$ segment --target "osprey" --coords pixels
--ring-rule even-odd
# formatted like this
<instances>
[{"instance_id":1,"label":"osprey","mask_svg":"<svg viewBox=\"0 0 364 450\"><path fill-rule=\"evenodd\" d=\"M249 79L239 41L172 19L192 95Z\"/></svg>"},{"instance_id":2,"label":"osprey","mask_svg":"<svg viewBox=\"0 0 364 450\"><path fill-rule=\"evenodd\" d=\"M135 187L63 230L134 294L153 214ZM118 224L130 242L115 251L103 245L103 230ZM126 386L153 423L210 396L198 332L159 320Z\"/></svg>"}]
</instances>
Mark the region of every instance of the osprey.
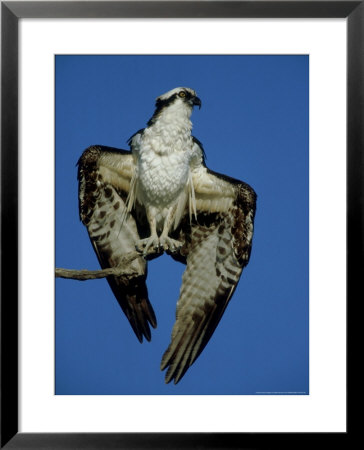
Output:
<instances>
[{"instance_id":1,"label":"osprey","mask_svg":"<svg viewBox=\"0 0 364 450\"><path fill-rule=\"evenodd\" d=\"M253 189L246 183L212 171L206 167L202 144L191 134L192 126L190 118L194 105L201 107L201 101L191 88L176 88L157 98L155 111L145 128L140 130L129 139L130 151L101 146L92 146L85 150L78 163L79 197L80 219L87 228L90 239L102 268L123 266L125 277L107 276L108 283L140 342L151 339L150 325L156 329L157 321L148 297L146 282L147 272L147 261L160 255L165 251L176 260L186 264L170 344L162 357L161 370L167 369L165 381L177 384L205 347L217 326L233 294L243 269L248 263L251 251L256 203L256 195ZM125 263L125 256L139 250L138 257Z\"/></svg>"}]
</instances>

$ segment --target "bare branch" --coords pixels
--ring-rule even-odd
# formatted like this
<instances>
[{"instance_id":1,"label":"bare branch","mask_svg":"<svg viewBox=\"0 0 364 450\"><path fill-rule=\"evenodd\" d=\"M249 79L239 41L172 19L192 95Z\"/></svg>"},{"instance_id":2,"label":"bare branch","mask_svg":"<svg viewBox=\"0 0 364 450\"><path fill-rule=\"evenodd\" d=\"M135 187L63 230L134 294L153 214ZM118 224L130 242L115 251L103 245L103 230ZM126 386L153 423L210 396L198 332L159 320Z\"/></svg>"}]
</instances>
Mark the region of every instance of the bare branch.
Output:
<instances>
[{"instance_id":1,"label":"bare branch","mask_svg":"<svg viewBox=\"0 0 364 450\"><path fill-rule=\"evenodd\" d=\"M72 269L56 268L55 270L55 276L61 278L72 279L81 281L104 278L111 275L118 276L125 276L125 270L121 267L114 268L110 268L99 270L90 271L92 270L82 270Z\"/></svg>"},{"instance_id":2,"label":"bare branch","mask_svg":"<svg viewBox=\"0 0 364 450\"><path fill-rule=\"evenodd\" d=\"M125 277L125 282L127 283L129 277L134 274L137 275L135 272L128 270L127 266L135 259L142 256L146 256L150 254L156 254L155 250L151 249L144 255L139 252L135 251L128 254L123 258L119 266L111 268L102 269L98 270L81 270L73 269L55 268L55 274L56 278L61 278L72 279L81 281L104 278L111 275L121 277Z\"/></svg>"}]
</instances>

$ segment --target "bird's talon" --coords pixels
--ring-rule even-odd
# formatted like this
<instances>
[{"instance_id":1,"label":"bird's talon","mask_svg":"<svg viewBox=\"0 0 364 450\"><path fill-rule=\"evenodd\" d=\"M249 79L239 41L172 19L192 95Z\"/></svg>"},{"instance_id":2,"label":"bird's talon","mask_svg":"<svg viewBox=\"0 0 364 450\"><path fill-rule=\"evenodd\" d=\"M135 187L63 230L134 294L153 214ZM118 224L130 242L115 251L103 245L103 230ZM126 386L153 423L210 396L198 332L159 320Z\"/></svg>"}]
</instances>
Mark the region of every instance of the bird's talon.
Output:
<instances>
[{"instance_id":1,"label":"bird's talon","mask_svg":"<svg viewBox=\"0 0 364 450\"><path fill-rule=\"evenodd\" d=\"M172 253L176 253L178 250L182 245L182 243L167 236L161 238L160 241L165 251L169 251Z\"/></svg>"},{"instance_id":2,"label":"bird's talon","mask_svg":"<svg viewBox=\"0 0 364 450\"><path fill-rule=\"evenodd\" d=\"M158 251L159 245L159 241L158 237L152 236L149 238L143 239L138 242L135 246L136 250L141 253L144 255L142 256L147 256L149 252L150 249L153 249L154 252Z\"/></svg>"}]
</instances>

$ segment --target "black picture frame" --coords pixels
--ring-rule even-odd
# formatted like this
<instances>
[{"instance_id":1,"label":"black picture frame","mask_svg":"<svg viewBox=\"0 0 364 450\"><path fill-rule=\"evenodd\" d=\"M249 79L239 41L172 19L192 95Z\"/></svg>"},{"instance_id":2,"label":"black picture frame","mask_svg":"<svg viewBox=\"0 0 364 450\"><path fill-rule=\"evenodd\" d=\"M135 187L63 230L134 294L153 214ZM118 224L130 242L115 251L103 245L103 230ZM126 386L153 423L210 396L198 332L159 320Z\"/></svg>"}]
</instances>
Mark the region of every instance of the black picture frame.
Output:
<instances>
[{"instance_id":1,"label":"black picture frame","mask_svg":"<svg viewBox=\"0 0 364 450\"><path fill-rule=\"evenodd\" d=\"M119 1L67 2L57 1L1 2L1 216L1 443L1 448L12 449L44 448L61 449L89 449L118 448L122 449L167 448L212 448L216 449L271 447L275 445L293 447L296 440L305 445L313 438L316 445L327 441L328 433L318 433L134 433L18 433L18 274L16 269L18 265L18 24L19 18L173 18L334 18L347 18L347 73L348 77L347 92L347 300L360 297L363 268L363 172L364 126L364 1L259 1ZM334 433L335 441L346 448L351 430L347 414L347 433Z\"/></svg>"}]
</instances>

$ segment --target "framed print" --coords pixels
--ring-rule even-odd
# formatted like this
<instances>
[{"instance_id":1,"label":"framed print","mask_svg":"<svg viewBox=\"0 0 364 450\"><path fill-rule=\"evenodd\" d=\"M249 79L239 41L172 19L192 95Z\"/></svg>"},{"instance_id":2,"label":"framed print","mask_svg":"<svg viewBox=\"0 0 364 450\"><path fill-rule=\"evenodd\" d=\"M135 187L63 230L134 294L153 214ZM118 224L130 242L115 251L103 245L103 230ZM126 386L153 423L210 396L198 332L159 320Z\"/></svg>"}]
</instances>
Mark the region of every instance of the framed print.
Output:
<instances>
[{"instance_id":1,"label":"framed print","mask_svg":"<svg viewBox=\"0 0 364 450\"><path fill-rule=\"evenodd\" d=\"M172 263L177 251L170 255L151 252L158 258L148 261L146 283L149 301L148 325L131 317L122 297L117 297L134 330L120 324L119 303L109 311L110 316L100 319L108 302L104 282L75 283L69 280L56 280L56 395L260 395L274 392L283 395L308 395L308 191L308 103L309 56L302 55L55 55L56 99L56 267L79 267L96 266L89 241L75 211L77 186L75 160L79 159L80 187L89 156L96 150L91 147L81 156L80 152L86 135L91 142L106 142L114 148L128 140L128 135L119 140L123 129L140 129L133 105L142 105L149 95L154 110L154 94L173 84L193 86L178 91L178 100L190 97L196 104L189 120L193 121L193 133L204 148L206 167L222 170L235 179L242 175L245 183L254 188L241 184L247 195L255 196L252 189L260 193L255 221L251 260L244 270L233 296L235 313L228 306L216 330L223 336L220 342L213 337L199 357L191 366L170 359L169 369L162 374L158 365L169 341L175 313L173 298L178 299L184 265ZM204 298L189 268L193 261L193 275L213 286L214 275L207 270L208 263L203 253L195 260L192 253L188 260L181 290L196 289L195 297ZM258 323L265 324L266 337L262 336L263 346L248 336L235 337L238 329L256 328ZM270 253L279 255L275 272L270 258L265 258L259 247L264 235L277 245ZM288 184L295 187L281 201L282 212L278 215L274 212L275 201ZM259 271L256 281L250 271L251 293L244 273L251 266ZM223 148L227 133L240 150ZM279 234L278 229L286 229L289 251L285 249ZM112 222L116 237L122 235L124 225ZM258 287L262 272L268 274L263 293ZM216 119L220 115L218 132L212 137L211 125ZM111 136L111 121L119 117L123 124L115 123L115 140ZM263 125L266 138L259 143L256 137ZM114 150L103 148L109 158L121 156ZM74 134L74 120L79 121L80 141ZM158 128L161 113L158 108L152 119ZM246 299L252 297L266 300L252 302L248 312ZM197 210L205 207L200 203L198 188L195 192ZM288 120L291 125L284 133L279 126ZM181 107L190 108L190 100L182 100ZM290 295L282 295L281 286L286 285ZM183 308L179 306L179 321L183 320ZM287 322L294 323L288 337ZM244 134L237 123L246 124ZM86 346L92 349L92 356L85 352ZM251 147L249 160L244 149ZM293 147L295 164L290 164ZM267 114L264 125L258 119ZM242 342L247 342L249 349L244 350ZM94 228L87 224L91 237ZM176 95L174 88L167 96ZM199 270L199 258L204 262ZM202 306L196 305L196 315ZM244 324L242 317L250 317ZM211 358L204 358L209 350ZM106 134L99 133L104 126ZM131 361L128 370L125 361ZM177 183L177 174L172 183Z\"/></svg>"},{"instance_id":2,"label":"framed print","mask_svg":"<svg viewBox=\"0 0 364 450\"><path fill-rule=\"evenodd\" d=\"M265 439L297 439L297 433L309 439L312 433L338 433L338 439L346 440L346 351L345 302L357 288L362 260L362 249L354 243L361 240L361 198L362 92L361 61L363 2L112 2L2 2L2 134L1 437L4 448L52 447L59 448L127 448L134 447L219 448L246 447L263 444ZM127 139L132 135L131 150L144 126L154 125L164 110L177 101L184 106L189 99L202 109L192 112L194 147L209 169L245 182L259 193L252 254L228 308L210 341L194 364L180 367L169 377L159 370L160 358L169 343L183 270L175 261L172 275L166 255L149 262L148 289L159 327L151 330L152 342L139 345L140 331L134 322L129 325L106 282L57 280L54 304L53 265L73 269L98 269L98 262L82 224L77 221L77 161L87 147L110 154L128 149ZM90 164L81 158L79 165L81 220L84 176ZM197 187L197 204L190 200L190 223L199 200ZM326 45L320 42L320 26L325 27ZM336 375L330 380L322 368L326 366ZM143 328L144 340L150 340L149 328ZM314 406L319 400L326 403L326 410ZM187 23L196 34L185 36ZM305 36L298 45L293 33ZM150 326L155 327L153 315L149 312ZM323 25L317 19L334 19ZM93 243L102 262L96 238ZM215 411L227 411L222 419ZM329 404L333 413L325 416ZM295 417L298 410L306 419Z\"/></svg>"}]
</instances>

